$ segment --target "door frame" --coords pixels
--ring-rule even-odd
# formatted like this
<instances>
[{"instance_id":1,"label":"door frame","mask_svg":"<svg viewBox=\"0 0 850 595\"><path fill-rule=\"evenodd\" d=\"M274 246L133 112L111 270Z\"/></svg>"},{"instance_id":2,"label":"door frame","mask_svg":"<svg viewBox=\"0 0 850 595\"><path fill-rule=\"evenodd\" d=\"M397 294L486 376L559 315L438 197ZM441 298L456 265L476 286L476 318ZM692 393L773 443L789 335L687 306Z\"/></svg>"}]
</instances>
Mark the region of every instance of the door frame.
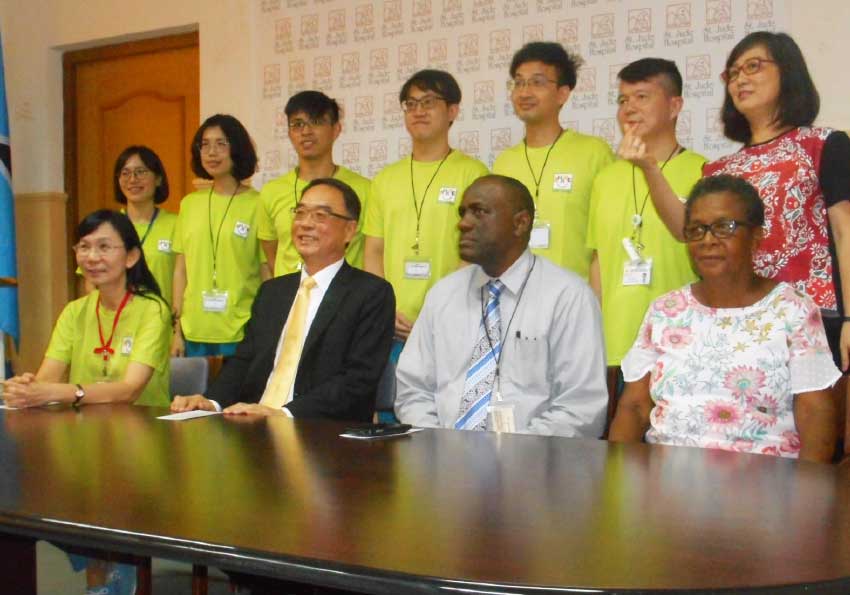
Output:
<instances>
[{"instance_id":1,"label":"door frame","mask_svg":"<svg viewBox=\"0 0 850 595\"><path fill-rule=\"evenodd\" d=\"M64 172L64 187L67 198L66 218L67 238L71 243L79 218L77 167L78 163L77 146L77 104L76 100L77 68L86 63L174 49L181 49L199 46L199 31L192 32L169 35L160 37L65 52L62 61L63 76ZM67 280L69 295L73 296L77 295L76 264L72 251L68 245L68 276Z\"/></svg>"}]
</instances>

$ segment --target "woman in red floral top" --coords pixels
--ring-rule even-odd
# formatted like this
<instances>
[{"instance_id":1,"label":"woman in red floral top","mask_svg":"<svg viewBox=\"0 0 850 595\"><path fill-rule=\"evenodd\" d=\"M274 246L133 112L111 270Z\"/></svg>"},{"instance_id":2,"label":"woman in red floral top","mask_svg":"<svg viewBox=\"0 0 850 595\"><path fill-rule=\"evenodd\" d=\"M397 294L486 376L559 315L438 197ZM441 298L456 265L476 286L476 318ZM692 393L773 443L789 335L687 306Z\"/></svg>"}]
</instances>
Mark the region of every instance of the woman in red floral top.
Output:
<instances>
[{"instance_id":1,"label":"woman in red floral top","mask_svg":"<svg viewBox=\"0 0 850 595\"><path fill-rule=\"evenodd\" d=\"M820 308L835 363L846 373L850 359L850 326L845 315L850 309L850 138L843 132L812 125L819 111L819 97L801 52L794 40L784 33L753 32L738 43L728 57L722 77L727 87L721 115L726 137L745 144L738 152L704 165L704 175L729 174L744 178L757 188L765 208L765 237L754 257L755 270L760 275L788 283L811 298Z\"/></svg>"}]
</instances>

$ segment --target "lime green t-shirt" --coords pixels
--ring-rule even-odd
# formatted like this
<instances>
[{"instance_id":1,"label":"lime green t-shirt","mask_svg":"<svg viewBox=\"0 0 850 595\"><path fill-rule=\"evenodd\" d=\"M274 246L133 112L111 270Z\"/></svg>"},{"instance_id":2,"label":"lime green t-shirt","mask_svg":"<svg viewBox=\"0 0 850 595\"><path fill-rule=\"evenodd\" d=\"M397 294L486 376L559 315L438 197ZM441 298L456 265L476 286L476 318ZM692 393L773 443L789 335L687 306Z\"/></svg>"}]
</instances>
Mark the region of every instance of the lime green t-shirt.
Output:
<instances>
[{"instance_id":1,"label":"lime green t-shirt","mask_svg":"<svg viewBox=\"0 0 850 595\"><path fill-rule=\"evenodd\" d=\"M257 235L260 240L278 241L274 270L275 277L298 271L301 258L291 241L292 210L308 182L298 178L294 169L282 176L270 181L264 185L260 193L260 207L257 214L258 230ZM356 192L361 204L361 213L357 228L358 232L349 244L345 254L347 262L358 269L363 267L363 237L361 231L368 201L370 180L346 168L340 166L333 177L347 184Z\"/></svg>"},{"instance_id":2,"label":"lime green t-shirt","mask_svg":"<svg viewBox=\"0 0 850 595\"><path fill-rule=\"evenodd\" d=\"M644 175L639 168L635 168L635 187L632 186L632 163L620 159L598 174L593 188L587 238L587 247L597 252L601 277L603 322L608 364L617 367L633 344L642 321L651 302L661 295L696 280L688 255L686 244L675 239L659 216L650 197ZM623 239L632 236L636 201L638 211L643 207L641 242L645 247L642 252L643 259L653 259L650 285L623 285L624 266L629 259L622 244ZM670 160L664 168L663 175L675 193L684 202L692 187L701 178L702 166L707 159L697 154L686 150Z\"/></svg>"},{"instance_id":3,"label":"lime green t-shirt","mask_svg":"<svg viewBox=\"0 0 850 595\"><path fill-rule=\"evenodd\" d=\"M93 351L101 345L97 314L98 291L94 290L86 296L73 301L64 308L57 321L45 356L70 365L69 381L73 384L84 384L119 381L124 378L128 364L132 361L148 366L154 370L149 382L135 403L139 405L168 406L170 399L169 395L170 349L172 334L171 312L169 306L159 299L133 295L121 313L113 335L111 346L114 351L106 364L106 376L102 356ZM100 307L100 324L105 340L109 338L116 312Z\"/></svg>"},{"instance_id":4,"label":"lime green t-shirt","mask_svg":"<svg viewBox=\"0 0 850 595\"><path fill-rule=\"evenodd\" d=\"M523 142L504 151L496 158L493 169L494 173L512 177L522 182L529 190L535 200L535 225L548 227L548 248L532 247L533 252L544 256L560 266L574 271L584 279L588 278L591 253L586 247L586 235L590 197L593 180L599 171L614 160L613 152L604 140L566 129L553 146L527 148L527 158ZM535 180L539 180L539 192Z\"/></svg>"},{"instance_id":5,"label":"lime green t-shirt","mask_svg":"<svg viewBox=\"0 0 850 595\"><path fill-rule=\"evenodd\" d=\"M185 254L187 283L184 295L181 317L181 325L184 337L192 341L207 343L231 343L240 341L243 336L243 327L250 317L250 309L261 282L260 273L261 259L256 220L259 192L251 189L232 197L204 190L193 192L182 199L174 237L173 252ZM215 289L213 281L214 260L216 273ZM216 300L210 300L214 292L218 293ZM215 260L213 255L216 241ZM226 299L221 298L226 291Z\"/></svg>"},{"instance_id":6,"label":"lime green t-shirt","mask_svg":"<svg viewBox=\"0 0 850 595\"><path fill-rule=\"evenodd\" d=\"M163 298L170 304L174 303L172 290L175 261L175 254L173 250L174 231L177 223L177 215L160 208L152 226L146 223L133 223L140 239L145 238L142 246L148 267L159 285Z\"/></svg>"},{"instance_id":7,"label":"lime green t-shirt","mask_svg":"<svg viewBox=\"0 0 850 595\"><path fill-rule=\"evenodd\" d=\"M413 179L417 202L415 207L411 187L411 156L388 166L378 173L372 182L369 203L363 228L364 235L384 239L384 271L386 280L392 284L396 298L397 309L412 320L416 319L429 289L441 278L457 269L460 263L459 252L458 210L464 190L476 179L488 173L486 166L481 162L454 149L444 161L424 162L413 161ZM430 277L426 279L410 278L405 277L405 262L410 259L430 262ZM412 248L416 241L417 211L420 201L419 254L415 254Z\"/></svg>"}]
</instances>

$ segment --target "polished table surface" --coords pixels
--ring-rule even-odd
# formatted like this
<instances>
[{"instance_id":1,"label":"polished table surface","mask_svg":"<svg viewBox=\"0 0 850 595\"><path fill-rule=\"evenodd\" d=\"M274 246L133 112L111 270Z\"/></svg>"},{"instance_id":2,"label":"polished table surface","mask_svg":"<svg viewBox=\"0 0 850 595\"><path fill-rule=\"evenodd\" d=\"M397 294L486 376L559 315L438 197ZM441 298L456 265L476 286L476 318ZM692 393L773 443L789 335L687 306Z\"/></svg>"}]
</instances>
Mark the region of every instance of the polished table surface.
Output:
<instances>
[{"instance_id":1,"label":"polished table surface","mask_svg":"<svg viewBox=\"0 0 850 595\"><path fill-rule=\"evenodd\" d=\"M181 422L157 421L161 408L103 406L0 412L0 532L183 560L239 571L371 593L561 593L595 588L605 592L674 590L713 591L755 587L771 593L796 592L802 584L814 585L814 592L850 593L850 470L831 466L715 451L530 436L436 430L381 441L361 442L337 437L346 424L306 420L209 417Z\"/></svg>"}]
</instances>

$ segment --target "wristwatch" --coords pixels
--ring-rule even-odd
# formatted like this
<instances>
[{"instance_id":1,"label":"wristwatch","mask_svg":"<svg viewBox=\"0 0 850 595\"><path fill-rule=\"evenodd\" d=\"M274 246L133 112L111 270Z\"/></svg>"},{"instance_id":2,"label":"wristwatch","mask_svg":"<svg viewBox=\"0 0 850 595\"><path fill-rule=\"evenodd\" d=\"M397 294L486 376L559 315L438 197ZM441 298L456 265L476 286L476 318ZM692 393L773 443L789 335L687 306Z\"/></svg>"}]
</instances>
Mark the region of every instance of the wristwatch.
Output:
<instances>
[{"instance_id":1,"label":"wristwatch","mask_svg":"<svg viewBox=\"0 0 850 595\"><path fill-rule=\"evenodd\" d=\"M74 406L78 406L80 402L85 396L85 391L80 384L76 384L76 389L74 394L75 399L72 405Z\"/></svg>"}]
</instances>

